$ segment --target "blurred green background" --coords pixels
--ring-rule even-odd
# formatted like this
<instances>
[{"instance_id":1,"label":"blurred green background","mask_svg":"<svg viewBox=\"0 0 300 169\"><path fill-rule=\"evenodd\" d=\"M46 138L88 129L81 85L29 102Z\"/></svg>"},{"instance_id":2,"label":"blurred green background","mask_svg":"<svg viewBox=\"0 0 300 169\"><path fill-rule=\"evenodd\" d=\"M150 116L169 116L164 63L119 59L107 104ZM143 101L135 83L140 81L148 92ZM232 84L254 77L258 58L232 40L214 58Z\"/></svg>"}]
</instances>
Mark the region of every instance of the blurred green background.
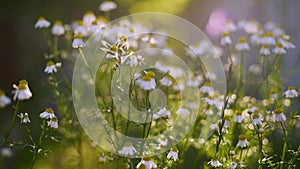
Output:
<instances>
[{"instance_id":1,"label":"blurred green background","mask_svg":"<svg viewBox=\"0 0 300 169\"><path fill-rule=\"evenodd\" d=\"M98 10L98 6L103 1L95 0L29 0L23 1L17 0L1 1L0 12L0 47L1 51L0 58L0 88L4 89L9 96L12 89L12 84L16 83L21 79L25 77L28 81L34 96L30 103L25 105L24 109L32 114L31 119L37 119L40 112L36 112L36 110L42 111L47 105L51 104L51 98L47 98L49 94L43 87L43 83L46 83L47 75L43 73L45 61L44 62L43 54L48 52L48 47L41 31L34 29L34 24L39 16L45 16L48 20L53 21L59 19L66 23L70 23L75 20L81 19L86 10L93 10L98 16L104 14ZM292 42L296 45L296 49L289 51L284 62L284 72L289 73L291 66L294 69L288 78L286 86L293 85L300 87L300 80L299 76L300 70L299 62L300 30L300 24L299 20L300 12L300 0L198 0L115 0L119 7L112 12L112 20L131 13L152 11L161 12L165 12L177 15L188 20L204 31L208 31L208 36L213 40L217 41L219 23L217 21L213 28L217 32L211 32L208 23L214 23L214 13L221 12L222 16L226 19L230 18L234 20L254 18L263 23L272 21L282 26L291 36ZM26 154L18 154L18 157L11 159L11 168L20 167L31 157L23 156ZM14 136L21 137L23 132L20 125L16 125L14 132ZM33 121L33 125L39 128L38 123ZM5 114L7 119L11 118L11 114ZM15 160L22 163L14 165ZM0 111L1 113L11 110L9 109ZM21 161L17 158L25 158Z\"/></svg>"}]
</instances>

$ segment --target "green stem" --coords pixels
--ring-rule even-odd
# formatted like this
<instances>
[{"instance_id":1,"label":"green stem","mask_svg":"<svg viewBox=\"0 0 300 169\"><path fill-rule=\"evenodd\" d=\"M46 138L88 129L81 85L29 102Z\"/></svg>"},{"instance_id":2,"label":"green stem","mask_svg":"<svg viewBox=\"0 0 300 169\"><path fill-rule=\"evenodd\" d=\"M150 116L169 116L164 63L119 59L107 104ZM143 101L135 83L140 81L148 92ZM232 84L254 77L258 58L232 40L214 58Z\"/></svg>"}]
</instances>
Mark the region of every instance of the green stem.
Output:
<instances>
[{"instance_id":1,"label":"green stem","mask_svg":"<svg viewBox=\"0 0 300 169\"><path fill-rule=\"evenodd\" d=\"M35 145L35 143L31 134L31 132L30 127L26 124L25 128L26 126L26 132L30 141L34 147Z\"/></svg>"},{"instance_id":2,"label":"green stem","mask_svg":"<svg viewBox=\"0 0 300 169\"><path fill-rule=\"evenodd\" d=\"M285 128L284 124L281 122L280 123L284 136L284 140L283 145L281 158L280 169L283 169L283 162L284 162L287 149L287 140L288 132Z\"/></svg>"},{"instance_id":3,"label":"green stem","mask_svg":"<svg viewBox=\"0 0 300 169\"><path fill-rule=\"evenodd\" d=\"M242 50L240 59L239 72L239 78L237 87L237 91L238 95L243 95L242 85L243 85L244 74L245 58L244 53Z\"/></svg>"},{"instance_id":4,"label":"green stem","mask_svg":"<svg viewBox=\"0 0 300 169\"><path fill-rule=\"evenodd\" d=\"M8 144L8 139L14 126L16 121L17 115L19 112L21 105L21 101L18 100L16 104L15 110L13 116L10 126L8 130L5 135L5 137L4 146L7 142Z\"/></svg>"},{"instance_id":5,"label":"green stem","mask_svg":"<svg viewBox=\"0 0 300 169\"><path fill-rule=\"evenodd\" d=\"M224 107L222 109L221 119L222 119L221 125L219 127L219 137L217 141L216 148L216 153L217 153L219 152L220 144L221 143L223 134L222 135L222 130L225 123L225 119L224 118L225 114L225 110L227 106L228 102L228 98L227 97L228 93L226 91L226 94L224 96L225 104L224 102Z\"/></svg>"},{"instance_id":6,"label":"green stem","mask_svg":"<svg viewBox=\"0 0 300 169\"><path fill-rule=\"evenodd\" d=\"M88 64L85 56L82 50L82 48L78 48L79 50L79 52L84 62L84 63L87 67L89 70L89 65ZM93 79L93 76L92 77Z\"/></svg>"},{"instance_id":7,"label":"green stem","mask_svg":"<svg viewBox=\"0 0 300 169\"><path fill-rule=\"evenodd\" d=\"M41 126L42 130L39 138L38 144L35 148L34 154L33 155L32 162L30 166L30 169L32 169L33 168L38 156L39 150L42 146L44 136L45 138L46 130L47 126L46 121L45 119L42 120L42 124Z\"/></svg>"},{"instance_id":8,"label":"green stem","mask_svg":"<svg viewBox=\"0 0 300 169\"><path fill-rule=\"evenodd\" d=\"M110 22L110 11L106 11L104 14L105 18L108 23Z\"/></svg>"},{"instance_id":9,"label":"green stem","mask_svg":"<svg viewBox=\"0 0 300 169\"><path fill-rule=\"evenodd\" d=\"M256 131L258 136L259 144L259 158L258 163L259 161L259 167L257 168L261 169L262 167L262 163L261 165L262 159L262 154L263 156L262 151L263 147L262 146L262 136L259 131L259 127L257 127Z\"/></svg>"},{"instance_id":10,"label":"green stem","mask_svg":"<svg viewBox=\"0 0 300 169\"><path fill-rule=\"evenodd\" d=\"M58 36L54 36L53 43L54 44L53 47L53 53L55 57L58 57L59 54L58 49Z\"/></svg>"}]
</instances>

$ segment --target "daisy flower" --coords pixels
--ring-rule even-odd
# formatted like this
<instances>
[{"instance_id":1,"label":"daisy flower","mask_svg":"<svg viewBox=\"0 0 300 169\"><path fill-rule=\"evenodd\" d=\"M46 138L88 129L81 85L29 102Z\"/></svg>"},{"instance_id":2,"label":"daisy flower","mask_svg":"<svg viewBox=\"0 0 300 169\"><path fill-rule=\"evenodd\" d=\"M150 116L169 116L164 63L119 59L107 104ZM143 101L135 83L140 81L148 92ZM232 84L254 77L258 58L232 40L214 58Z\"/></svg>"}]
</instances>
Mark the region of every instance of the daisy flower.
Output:
<instances>
[{"instance_id":1,"label":"daisy flower","mask_svg":"<svg viewBox=\"0 0 300 169\"><path fill-rule=\"evenodd\" d=\"M101 3L99 7L100 12L101 11L105 11L104 12L110 11L117 8L117 4L115 2L109 1L105 1Z\"/></svg>"},{"instance_id":2,"label":"daisy flower","mask_svg":"<svg viewBox=\"0 0 300 169\"><path fill-rule=\"evenodd\" d=\"M235 111L234 122L239 123L241 123L243 120L242 111L238 110Z\"/></svg>"},{"instance_id":3,"label":"daisy flower","mask_svg":"<svg viewBox=\"0 0 300 169\"><path fill-rule=\"evenodd\" d=\"M270 50L269 49L268 45L262 45L261 50L260 48L260 53L261 55L265 55L266 56L271 54Z\"/></svg>"},{"instance_id":4,"label":"daisy flower","mask_svg":"<svg viewBox=\"0 0 300 169\"><path fill-rule=\"evenodd\" d=\"M203 102L209 105L215 105L216 103L216 102L212 97L208 96L209 97L202 98Z\"/></svg>"},{"instance_id":5,"label":"daisy flower","mask_svg":"<svg viewBox=\"0 0 300 169\"><path fill-rule=\"evenodd\" d=\"M298 91L297 91L295 86L290 86L289 85L288 90L286 90L283 94L284 97L289 98L294 98L298 97L298 93L299 95Z\"/></svg>"},{"instance_id":6,"label":"daisy flower","mask_svg":"<svg viewBox=\"0 0 300 169\"><path fill-rule=\"evenodd\" d=\"M102 152L100 156L98 153L99 159L98 157L99 162L106 162L108 158L108 160L112 160L114 159L110 157L106 155L104 155L106 154Z\"/></svg>"},{"instance_id":7,"label":"daisy flower","mask_svg":"<svg viewBox=\"0 0 300 169\"><path fill-rule=\"evenodd\" d=\"M172 81L170 76L168 75L166 76L163 77L163 78L159 80L162 85L167 86L171 86L172 85Z\"/></svg>"},{"instance_id":8,"label":"daisy flower","mask_svg":"<svg viewBox=\"0 0 300 169\"><path fill-rule=\"evenodd\" d=\"M61 67L61 63L55 63L52 61L48 61L46 64L46 69L45 67L44 72L49 74L56 73L57 72L57 68L60 68Z\"/></svg>"},{"instance_id":9,"label":"daisy flower","mask_svg":"<svg viewBox=\"0 0 300 169\"><path fill-rule=\"evenodd\" d=\"M101 41L101 42L104 47L99 48L106 53L107 51L106 56L107 59L111 59L120 60L119 56L119 52L120 48L119 50L118 46L109 44L109 43L105 41Z\"/></svg>"},{"instance_id":10,"label":"daisy flower","mask_svg":"<svg viewBox=\"0 0 300 169\"><path fill-rule=\"evenodd\" d=\"M160 118L167 119L171 117L171 112L166 109L167 108L164 108L160 109L157 113L153 114L153 118L156 119Z\"/></svg>"},{"instance_id":11,"label":"daisy flower","mask_svg":"<svg viewBox=\"0 0 300 169\"><path fill-rule=\"evenodd\" d=\"M43 119L53 119L51 118L55 117L54 110L51 108L46 108L46 110L45 111L41 113L39 117Z\"/></svg>"},{"instance_id":12,"label":"daisy flower","mask_svg":"<svg viewBox=\"0 0 300 169\"><path fill-rule=\"evenodd\" d=\"M158 168L157 167L157 165L152 161L150 157L143 157L136 167L138 169L140 169L144 167L146 169Z\"/></svg>"},{"instance_id":13,"label":"daisy flower","mask_svg":"<svg viewBox=\"0 0 300 169\"><path fill-rule=\"evenodd\" d=\"M86 26L85 26L83 21L81 20L79 20L75 22L72 24L73 29L73 33L76 35L77 34L79 34L83 36L87 36L88 35L88 31Z\"/></svg>"},{"instance_id":14,"label":"daisy flower","mask_svg":"<svg viewBox=\"0 0 300 169\"><path fill-rule=\"evenodd\" d=\"M11 99L10 98L6 96L4 91L0 89L0 108L4 108L5 106L10 104L11 103Z\"/></svg>"},{"instance_id":15,"label":"daisy flower","mask_svg":"<svg viewBox=\"0 0 300 169\"><path fill-rule=\"evenodd\" d=\"M228 32L223 32L222 35L220 42L221 45L223 46L232 44L232 42Z\"/></svg>"},{"instance_id":16,"label":"daisy flower","mask_svg":"<svg viewBox=\"0 0 300 169\"><path fill-rule=\"evenodd\" d=\"M276 41L275 43L275 40L274 36L272 32L266 32L268 33L261 34L260 41L259 39L260 44L265 45L275 45Z\"/></svg>"},{"instance_id":17,"label":"daisy flower","mask_svg":"<svg viewBox=\"0 0 300 169\"><path fill-rule=\"evenodd\" d=\"M151 90L155 89L156 85L155 78L155 73L151 71L148 71L143 77L136 80L136 82L140 87L141 88L144 90Z\"/></svg>"},{"instance_id":18,"label":"daisy flower","mask_svg":"<svg viewBox=\"0 0 300 169\"><path fill-rule=\"evenodd\" d=\"M276 42L276 45L274 49L272 51L276 54L285 54L286 53L286 49L285 51L283 44L282 46L282 43L278 42L277 44Z\"/></svg>"},{"instance_id":19,"label":"daisy flower","mask_svg":"<svg viewBox=\"0 0 300 169\"><path fill-rule=\"evenodd\" d=\"M99 162L106 162L107 159L105 154L104 153L100 153L102 154L97 156L99 156L99 160L98 158Z\"/></svg>"},{"instance_id":20,"label":"daisy flower","mask_svg":"<svg viewBox=\"0 0 300 169\"><path fill-rule=\"evenodd\" d=\"M244 37L240 37L242 38L239 38L238 42L235 47L237 49L235 50L242 51L249 50L250 48L248 43L247 42L246 38Z\"/></svg>"},{"instance_id":21,"label":"daisy flower","mask_svg":"<svg viewBox=\"0 0 300 169\"><path fill-rule=\"evenodd\" d=\"M29 88L28 83L25 79L19 81L19 85L18 86L14 84L13 87L15 90L13 91L14 95L13 99L15 100L19 99L17 100L27 100L31 98L32 96L32 94Z\"/></svg>"},{"instance_id":22,"label":"daisy flower","mask_svg":"<svg viewBox=\"0 0 300 169\"><path fill-rule=\"evenodd\" d=\"M271 91L270 96L271 99L274 100L278 99L278 93L274 92L276 91Z\"/></svg>"},{"instance_id":23,"label":"daisy flower","mask_svg":"<svg viewBox=\"0 0 300 169\"><path fill-rule=\"evenodd\" d=\"M13 154L12 150L9 148L2 148L0 151L0 153L1 157L6 158L8 158L12 156Z\"/></svg>"},{"instance_id":24,"label":"daisy flower","mask_svg":"<svg viewBox=\"0 0 300 169\"><path fill-rule=\"evenodd\" d=\"M205 82L203 86L199 89L201 93L212 95L214 93L214 89L212 87L210 82Z\"/></svg>"},{"instance_id":25,"label":"daisy flower","mask_svg":"<svg viewBox=\"0 0 300 169\"><path fill-rule=\"evenodd\" d=\"M58 36L62 35L66 32L65 31L62 21L58 20L57 19L54 23L54 24L52 28L52 34Z\"/></svg>"},{"instance_id":26,"label":"daisy flower","mask_svg":"<svg viewBox=\"0 0 300 169\"><path fill-rule=\"evenodd\" d=\"M47 28L52 24L50 22L43 17L41 17L43 16L39 17L35 25L35 28L39 28L39 29L43 28Z\"/></svg>"},{"instance_id":27,"label":"daisy flower","mask_svg":"<svg viewBox=\"0 0 300 169\"><path fill-rule=\"evenodd\" d=\"M25 114L21 113L17 116L21 119L21 123L30 123L30 121L28 113L23 113Z\"/></svg>"},{"instance_id":28,"label":"daisy flower","mask_svg":"<svg viewBox=\"0 0 300 169\"><path fill-rule=\"evenodd\" d=\"M284 113L282 108L277 108L272 112L273 114L273 121L276 122L281 122L286 121L286 117Z\"/></svg>"},{"instance_id":29,"label":"daisy flower","mask_svg":"<svg viewBox=\"0 0 300 169\"><path fill-rule=\"evenodd\" d=\"M55 117L52 117L50 121L46 122L48 123L48 126L52 127L50 128L55 128L55 129L59 127L58 124L58 118L54 116Z\"/></svg>"},{"instance_id":30,"label":"daisy flower","mask_svg":"<svg viewBox=\"0 0 300 169\"><path fill-rule=\"evenodd\" d=\"M181 115L181 116L185 117L190 115L190 111L188 109L184 108L180 108L177 110L177 114Z\"/></svg>"},{"instance_id":31,"label":"daisy flower","mask_svg":"<svg viewBox=\"0 0 300 169\"><path fill-rule=\"evenodd\" d=\"M189 102L185 105L190 109L197 109L198 108L198 104L195 102L191 102L193 101Z\"/></svg>"},{"instance_id":32,"label":"daisy flower","mask_svg":"<svg viewBox=\"0 0 300 169\"><path fill-rule=\"evenodd\" d=\"M257 64L253 64L249 66L249 71L254 74L256 75L260 74L262 70L261 69L260 65Z\"/></svg>"},{"instance_id":33,"label":"daisy flower","mask_svg":"<svg viewBox=\"0 0 300 169\"><path fill-rule=\"evenodd\" d=\"M224 31L233 32L237 30L237 28L233 21L231 20L227 20L224 27Z\"/></svg>"},{"instance_id":34,"label":"daisy flower","mask_svg":"<svg viewBox=\"0 0 300 169\"><path fill-rule=\"evenodd\" d=\"M244 27L243 27L245 32L251 34L257 33L259 30L260 25L255 19L251 19L249 20L244 23Z\"/></svg>"},{"instance_id":35,"label":"daisy flower","mask_svg":"<svg viewBox=\"0 0 300 169\"><path fill-rule=\"evenodd\" d=\"M211 165L213 167L218 167L222 166L222 162L221 164L216 158L212 158L211 161L210 160L207 164Z\"/></svg>"},{"instance_id":36,"label":"daisy flower","mask_svg":"<svg viewBox=\"0 0 300 169\"><path fill-rule=\"evenodd\" d=\"M134 147L131 142L126 142L122 148L120 153L123 155L127 156L130 155L130 156L135 155L133 154L137 152L135 148Z\"/></svg>"},{"instance_id":37,"label":"daisy flower","mask_svg":"<svg viewBox=\"0 0 300 169\"><path fill-rule=\"evenodd\" d=\"M291 41L289 37L290 36L286 36L282 35L278 38L278 40L284 47L284 48L288 49L293 48L295 48L295 45L291 43Z\"/></svg>"},{"instance_id":38,"label":"daisy flower","mask_svg":"<svg viewBox=\"0 0 300 169\"><path fill-rule=\"evenodd\" d=\"M251 107L249 109L248 113L250 113L250 114L256 111L257 109L258 111L258 108L255 103L252 103Z\"/></svg>"},{"instance_id":39,"label":"daisy flower","mask_svg":"<svg viewBox=\"0 0 300 169\"><path fill-rule=\"evenodd\" d=\"M228 102L229 104L233 104L235 101L237 97L237 95L235 94L229 93L227 96Z\"/></svg>"},{"instance_id":40,"label":"daisy flower","mask_svg":"<svg viewBox=\"0 0 300 169\"><path fill-rule=\"evenodd\" d=\"M252 115L252 122L254 126L258 125L262 125L263 117L259 112L258 110L255 110L253 114Z\"/></svg>"},{"instance_id":41,"label":"daisy flower","mask_svg":"<svg viewBox=\"0 0 300 169\"><path fill-rule=\"evenodd\" d=\"M186 86L191 87L198 87L199 85L199 81L196 79L189 79L188 81L187 79Z\"/></svg>"},{"instance_id":42,"label":"daisy flower","mask_svg":"<svg viewBox=\"0 0 300 169\"><path fill-rule=\"evenodd\" d=\"M174 161L177 161L178 159L178 151L177 147L173 147L170 151L167 156L168 159L173 158Z\"/></svg>"},{"instance_id":43,"label":"daisy flower","mask_svg":"<svg viewBox=\"0 0 300 169\"><path fill-rule=\"evenodd\" d=\"M246 147L250 144L249 143L247 140L245 135L244 134L240 134L238 137L238 141L237 146L241 148L245 148Z\"/></svg>"},{"instance_id":44,"label":"daisy flower","mask_svg":"<svg viewBox=\"0 0 300 169\"><path fill-rule=\"evenodd\" d=\"M231 120L230 116L225 116L224 119L225 119L223 127L226 128L230 128L230 120Z\"/></svg>"},{"instance_id":45,"label":"daisy flower","mask_svg":"<svg viewBox=\"0 0 300 169\"><path fill-rule=\"evenodd\" d=\"M246 167L245 166L242 161L241 163L239 159L236 158L232 160L234 161L230 163L230 169L236 169L238 166L242 167Z\"/></svg>"},{"instance_id":46,"label":"daisy flower","mask_svg":"<svg viewBox=\"0 0 300 169\"><path fill-rule=\"evenodd\" d=\"M90 26L94 20L95 21L97 19L93 11L89 10L88 12L87 10L83 17L83 19L82 19L85 25Z\"/></svg>"},{"instance_id":47,"label":"daisy flower","mask_svg":"<svg viewBox=\"0 0 300 169\"><path fill-rule=\"evenodd\" d=\"M82 35L80 34L75 34L74 37L74 39L72 43L72 47L75 48L81 48L85 46L85 45L82 39Z\"/></svg>"},{"instance_id":48,"label":"daisy flower","mask_svg":"<svg viewBox=\"0 0 300 169\"><path fill-rule=\"evenodd\" d=\"M101 29L102 28L106 27L105 26L105 24L97 20L94 20L89 28L90 33L94 33Z\"/></svg>"}]
</instances>

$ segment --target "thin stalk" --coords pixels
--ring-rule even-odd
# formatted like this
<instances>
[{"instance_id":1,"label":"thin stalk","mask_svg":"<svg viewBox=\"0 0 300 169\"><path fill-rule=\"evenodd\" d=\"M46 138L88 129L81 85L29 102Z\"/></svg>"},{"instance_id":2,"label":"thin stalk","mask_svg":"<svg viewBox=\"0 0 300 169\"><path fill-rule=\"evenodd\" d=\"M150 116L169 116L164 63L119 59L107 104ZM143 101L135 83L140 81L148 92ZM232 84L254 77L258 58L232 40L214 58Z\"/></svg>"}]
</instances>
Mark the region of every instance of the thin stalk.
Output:
<instances>
[{"instance_id":1,"label":"thin stalk","mask_svg":"<svg viewBox=\"0 0 300 169\"><path fill-rule=\"evenodd\" d=\"M284 125L283 122L280 122L281 127L283 132L284 138L284 140L283 145L281 158L280 169L283 169L283 163L285 159L287 148L288 131L286 130Z\"/></svg>"},{"instance_id":2,"label":"thin stalk","mask_svg":"<svg viewBox=\"0 0 300 169\"><path fill-rule=\"evenodd\" d=\"M18 100L16 104L15 110L13 116L10 126L8 130L5 135L5 137L4 146L7 142L8 144L8 139L14 126L16 121L17 115L19 112L21 105L21 101Z\"/></svg>"},{"instance_id":3,"label":"thin stalk","mask_svg":"<svg viewBox=\"0 0 300 169\"><path fill-rule=\"evenodd\" d=\"M39 138L38 144L35 148L35 149L32 160L31 164L29 168L32 169L34 166L38 156L39 150L42 146L44 136L45 138L46 130L47 126L46 121L44 118L42 121L42 128L41 126L42 130Z\"/></svg>"}]
</instances>

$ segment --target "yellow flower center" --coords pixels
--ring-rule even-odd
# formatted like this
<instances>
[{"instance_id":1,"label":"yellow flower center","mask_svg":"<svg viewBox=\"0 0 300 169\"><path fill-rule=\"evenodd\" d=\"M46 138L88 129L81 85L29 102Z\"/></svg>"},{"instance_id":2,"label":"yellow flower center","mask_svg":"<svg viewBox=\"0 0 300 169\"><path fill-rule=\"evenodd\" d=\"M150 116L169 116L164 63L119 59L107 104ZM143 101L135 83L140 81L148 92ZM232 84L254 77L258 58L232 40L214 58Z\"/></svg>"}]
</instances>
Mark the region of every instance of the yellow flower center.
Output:
<instances>
[{"instance_id":1,"label":"yellow flower center","mask_svg":"<svg viewBox=\"0 0 300 169\"><path fill-rule=\"evenodd\" d=\"M274 110L275 114L279 114L283 113L283 109L281 108L277 108Z\"/></svg>"},{"instance_id":2,"label":"yellow flower center","mask_svg":"<svg viewBox=\"0 0 300 169\"><path fill-rule=\"evenodd\" d=\"M269 37L274 37L273 33L271 32L267 32L265 35Z\"/></svg>"},{"instance_id":3,"label":"yellow flower center","mask_svg":"<svg viewBox=\"0 0 300 169\"><path fill-rule=\"evenodd\" d=\"M24 79L23 79L19 81L18 90L24 90L28 88L28 82Z\"/></svg>"},{"instance_id":4,"label":"yellow flower center","mask_svg":"<svg viewBox=\"0 0 300 169\"><path fill-rule=\"evenodd\" d=\"M107 22L106 21L105 17L101 16L97 16L97 20L99 20L103 22Z\"/></svg>"},{"instance_id":5,"label":"yellow flower center","mask_svg":"<svg viewBox=\"0 0 300 169\"><path fill-rule=\"evenodd\" d=\"M267 49L268 49L268 45L262 45L262 48Z\"/></svg>"},{"instance_id":6,"label":"yellow flower center","mask_svg":"<svg viewBox=\"0 0 300 169\"><path fill-rule=\"evenodd\" d=\"M78 25L83 26L84 24L85 23L81 20L78 20L77 23Z\"/></svg>"},{"instance_id":7,"label":"yellow flower center","mask_svg":"<svg viewBox=\"0 0 300 169\"><path fill-rule=\"evenodd\" d=\"M148 75L146 75L142 77L142 80L146 81L150 81L151 79L152 78Z\"/></svg>"},{"instance_id":8,"label":"yellow flower center","mask_svg":"<svg viewBox=\"0 0 300 169\"><path fill-rule=\"evenodd\" d=\"M40 16L38 19L38 21L41 21L46 20L44 17Z\"/></svg>"},{"instance_id":9,"label":"yellow flower center","mask_svg":"<svg viewBox=\"0 0 300 169\"><path fill-rule=\"evenodd\" d=\"M74 39L82 39L82 35L80 34L75 34L74 37Z\"/></svg>"},{"instance_id":10,"label":"yellow flower center","mask_svg":"<svg viewBox=\"0 0 300 169\"><path fill-rule=\"evenodd\" d=\"M171 147L171 151L175 152L179 152L178 151L177 147L173 147L172 149Z\"/></svg>"},{"instance_id":11,"label":"yellow flower center","mask_svg":"<svg viewBox=\"0 0 300 169\"><path fill-rule=\"evenodd\" d=\"M27 89L27 85L23 84L19 84L18 86L18 90L23 90Z\"/></svg>"},{"instance_id":12,"label":"yellow flower center","mask_svg":"<svg viewBox=\"0 0 300 169\"><path fill-rule=\"evenodd\" d=\"M143 157L142 160L146 161L150 161L151 159L151 157Z\"/></svg>"},{"instance_id":13,"label":"yellow flower center","mask_svg":"<svg viewBox=\"0 0 300 169\"><path fill-rule=\"evenodd\" d=\"M154 78L155 78L155 73L152 71L148 71L147 74L149 77Z\"/></svg>"},{"instance_id":14,"label":"yellow flower center","mask_svg":"<svg viewBox=\"0 0 300 169\"><path fill-rule=\"evenodd\" d=\"M95 19L92 23L92 25L98 25L98 21L96 20Z\"/></svg>"},{"instance_id":15,"label":"yellow flower center","mask_svg":"<svg viewBox=\"0 0 300 169\"><path fill-rule=\"evenodd\" d=\"M125 42L129 40L128 39L126 36L122 36L121 35L120 40Z\"/></svg>"},{"instance_id":16,"label":"yellow flower center","mask_svg":"<svg viewBox=\"0 0 300 169\"><path fill-rule=\"evenodd\" d=\"M112 51L118 51L118 47L115 45L114 45L110 48L112 48Z\"/></svg>"},{"instance_id":17,"label":"yellow flower center","mask_svg":"<svg viewBox=\"0 0 300 169\"><path fill-rule=\"evenodd\" d=\"M294 86L290 86L289 85L288 90L295 90L297 88Z\"/></svg>"},{"instance_id":18,"label":"yellow flower center","mask_svg":"<svg viewBox=\"0 0 300 169\"><path fill-rule=\"evenodd\" d=\"M211 83L210 82L206 82L205 81L204 86L211 86Z\"/></svg>"},{"instance_id":19,"label":"yellow flower center","mask_svg":"<svg viewBox=\"0 0 300 169\"><path fill-rule=\"evenodd\" d=\"M46 110L45 111L49 113L54 114L54 110L51 108L46 108Z\"/></svg>"},{"instance_id":20,"label":"yellow flower center","mask_svg":"<svg viewBox=\"0 0 300 169\"><path fill-rule=\"evenodd\" d=\"M223 37L229 36L229 33L227 32L223 32L222 34L222 38Z\"/></svg>"},{"instance_id":21,"label":"yellow flower center","mask_svg":"<svg viewBox=\"0 0 300 169\"><path fill-rule=\"evenodd\" d=\"M228 121L232 120L231 119L231 117L229 116L225 116L224 119Z\"/></svg>"},{"instance_id":22,"label":"yellow flower center","mask_svg":"<svg viewBox=\"0 0 300 169\"><path fill-rule=\"evenodd\" d=\"M90 10L89 10L85 12L85 15L89 15L94 14L94 12Z\"/></svg>"},{"instance_id":23,"label":"yellow flower center","mask_svg":"<svg viewBox=\"0 0 300 169\"><path fill-rule=\"evenodd\" d=\"M278 42L276 45L276 47L283 48L283 47L282 43Z\"/></svg>"},{"instance_id":24,"label":"yellow flower center","mask_svg":"<svg viewBox=\"0 0 300 169\"><path fill-rule=\"evenodd\" d=\"M54 25L63 25L63 22L59 20L56 20L54 23Z\"/></svg>"},{"instance_id":25,"label":"yellow flower center","mask_svg":"<svg viewBox=\"0 0 300 169\"><path fill-rule=\"evenodd\" d=\"M246 136L244 134L240 134L238 137L239 140L246 140Z\"/></svg>"},{"instance_id":26,"label":"yellow flower center","mask_svg":"<svg viewBox=\"0 0 300 169\"><path fill-rule=\"evenodd\" d=\"M55 65L53 61L48 61L46 64L47 67Z\"/></svg>"},{"instance_id":27,"label":"yellow flower center","mask_svg":"<svg viewBox=\"0 0 300 169\"><path fill-rule=\"evenodd\" d=\"M233 162L239 163L241 161L237 158L234 158Z\"/></svg>"},{"instance_id":28,"label":"yellow flower center","mask_svg":"<svg viewBox=\"0 0 300 169\"><path fill-rule=\"evenodd\" d=\"M139 166L140 167L136 169L146 169L148 168L144 165L146 164L142 164Z\"/></svg>"},{"instance_id":29,"label":"yellow flower center","mask_svg":"<svg viewBox=\"0 0 300 169\"><path fill-rule=\"evenodd\" d=\"M132 146L132 143L128 141L126 142L125 142L124 146Z\"/></svg>"},{"instance_id":30,"label":"yellow flower center","mask_svg":"<svg viewBox=\"0 0 300 169\"><path fill-rule=\"evenodd\" d=\"M237 115L242 115L242 111L240 110L236 110L235 113Z\"/></svg>"},{"instance_id":31,"label":"yellow flower center","mask_svg":"<svg viewBox=\"0 0 300 169\"><path fill-rule=\"evenodd\" d=\"M240 37L242 38L239 38L238 42L241 43L245 43L246 42L246 38L244 37Z\"/></svg>"},{"instance_id":32,"label":"yellow flower center","mask_svg":"<svg viewBox=\"0 0 300 169\"><path fill-rule=\"evenodd\" d=\"M259 113L254 113L253 115L253 119L257 119L261 117L260 116Z\"/></svg>"},{"instance_id":33,"label":"yellow flower center","mask_svg":"<svg viewBox=\"0 0 300 169\"><path fill-rule=\"evenodd\" d=\"M23 79L19 81L19 84L28 85L28 82L24 79Z\"/></svg>"},{"instance_id":34,"label":"yellow flower center","mask_svg":"<svg viewBox=\"0 0 300 169\"><path fill-rule=\"evenodd\" d=\"M55 122L59 122L58 121L57 117L53 117L51 120L51 121Z\"/></svg>"}]
</instances>

